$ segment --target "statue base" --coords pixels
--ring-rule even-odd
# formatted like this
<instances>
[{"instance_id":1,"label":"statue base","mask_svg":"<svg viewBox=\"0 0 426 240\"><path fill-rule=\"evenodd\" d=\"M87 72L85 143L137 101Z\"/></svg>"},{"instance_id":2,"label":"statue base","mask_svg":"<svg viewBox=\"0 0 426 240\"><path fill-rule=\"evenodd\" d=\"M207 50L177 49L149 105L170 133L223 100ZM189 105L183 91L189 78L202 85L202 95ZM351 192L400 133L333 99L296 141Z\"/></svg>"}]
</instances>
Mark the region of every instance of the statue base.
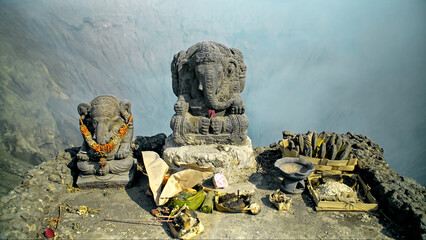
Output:
<instances>
[{"instance_id":1,"label":"statue base","mask_svg":"<svg viewBox=\"0 0 426 240\"><path fill-rule=\"evenodd\" d=\"M246 141L240 145L222 145L218 144L200 145L195 145L177 146L173 140L171 134L167 139L164 147L163 158L170 166L179 166L179 163L187 163L196 164L201 167L208 167L213 169L215 173L224 172L229 184L247 181L251 175L255 172L257 164L255 158L250 138L247 137Z\"/></svg>"},{"instance_id":2,"label":"statue base","mask_svg":"<svg viewBox=\"0 0 426 240\"><path fill-rule=\"evenodd\" d=\"M136 167L135 165L128 171L117 174L110 173L104 176L96 175L84 175L80 174L78 177L76 184L77 184L78 188L82 189L97 188L108 188L127 187L131 187L134 181L136 173Z\"/></svg>"}]
</instances>

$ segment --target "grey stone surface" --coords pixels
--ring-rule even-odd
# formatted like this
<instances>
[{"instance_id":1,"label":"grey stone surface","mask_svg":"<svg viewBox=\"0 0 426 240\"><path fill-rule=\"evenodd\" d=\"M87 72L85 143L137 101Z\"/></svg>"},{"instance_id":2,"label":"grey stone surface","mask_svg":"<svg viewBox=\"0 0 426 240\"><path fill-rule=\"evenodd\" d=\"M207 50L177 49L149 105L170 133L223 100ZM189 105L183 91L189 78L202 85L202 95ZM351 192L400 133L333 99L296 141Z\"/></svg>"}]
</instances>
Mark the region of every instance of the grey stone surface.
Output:
<instances>
[{"instance_id":1,"label":"grey stone surface","mask_svg":"<svg viewBox=\"0 0 426 240\"><path fill-rule=\"evenodd\" d=\"M248 119L245 114L245 106L240 95L245 86L246 68L242 54L238 49L226 47L222 44L213 42L201 42L192 46L186 51L181 51L174 56L171 66L173 92L179 98L174 106L175 113L170 124L173 131L173 138L177 145L224 144L243 144L247 138Z\"/></svg>"},{"instance_id":2,"label":"grey stone surface","mask_svg":"<svg viewBox=\"0 0 426 240\"><path fill-rule=\"evenodd\" d=\"M92 100L90 104L86 103L82 103L78 105L77 109L80 116L80 127L83 134L84 141L77 155L77 166L82 175L101 175L127 173L133 165L132 151L131 144L133 136L133 121L131 111L131 103L126 100L119 101L116 97L109 95L101 95ZM126 131L126 134L120 134L120 131Z\"/></svg>"},{"instance_id":3,"label":"grey stone surface","mask_svg":"<svg viewBox=\"0 0 426 240\"><path fill-rule=\"evenodd\" d=\"M42 234L44 230L45 219L58 216L49 216L49 212L57 210L57 206L61 200L60 200L66 193L66 185L72 185L73 181L70 168L66 165L72 161L72 157L78 152L77 148L59 152L56 158L50 160L43 163L28 171L25 175L23 182L5 196L0 199L0 239L39 239L43 238Z\"/></svg>"},{"instance_id":4,"label":"grey stone surface","mask_svg":"<svg viewBox=\"0 0 426 240\"><path fill-rule=\"evenodd\" d=\"M253 151L250 138L247 138L243 145L222 145L218 144L198 145L193 145L179 146L174 142L172 137L170 136L166 139L166 143L164 147L163 159L171 165L178 166L178 162L193 163L203 167L209 167L213 169L215 173L222 172L224 173L227 179L230 184L234 183L247 181L249 178L256 170L257 165Z\"/></svg>"}]
</instances>

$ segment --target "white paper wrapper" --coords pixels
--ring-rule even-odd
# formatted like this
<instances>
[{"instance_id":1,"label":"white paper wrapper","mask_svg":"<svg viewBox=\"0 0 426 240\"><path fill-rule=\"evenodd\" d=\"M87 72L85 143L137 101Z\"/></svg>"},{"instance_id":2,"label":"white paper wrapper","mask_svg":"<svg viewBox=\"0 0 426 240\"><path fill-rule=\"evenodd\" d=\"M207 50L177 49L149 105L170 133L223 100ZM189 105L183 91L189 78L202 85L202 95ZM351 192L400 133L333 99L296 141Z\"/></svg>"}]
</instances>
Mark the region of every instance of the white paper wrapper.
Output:
<instances>
[{"instance_id":1,"label":"white paper wrapper","mask_svg":"<svg viewBox=\"0 0 426 240\"><path fill-rule=\"evenodd\" d=\"M165 161L159 157L159 156L156 152L144 151L142 153L144 163L149 181L150 188L152 192L154 200L157 206L163 205L171 198L175 196L183 190L187 188L192 188L197 184L202 182L213 175L213 170L209 168L200 167L194 164L179 163L180 167L177 169L173 169L169 179L163 187L163 181L168 171L169 173L169 167Z\"/></svg>"}]
</instances>

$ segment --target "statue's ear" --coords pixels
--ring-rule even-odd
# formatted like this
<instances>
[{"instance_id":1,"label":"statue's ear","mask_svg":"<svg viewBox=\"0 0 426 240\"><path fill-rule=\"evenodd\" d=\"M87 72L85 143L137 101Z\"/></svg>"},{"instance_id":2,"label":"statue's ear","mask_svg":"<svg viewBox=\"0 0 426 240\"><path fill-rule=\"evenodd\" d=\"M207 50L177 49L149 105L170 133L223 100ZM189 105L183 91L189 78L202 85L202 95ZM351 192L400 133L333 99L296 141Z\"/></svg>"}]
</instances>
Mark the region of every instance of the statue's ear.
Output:
<instances>
[{"instance_id":1,"label":"statue's ear","mask_svg":"<svg viewBox=\"0 0 426 240\"><path fill-rule=\"evenodd\" d=\"M179 88L180 83L178 83L182 80L179 77L179 73L187 64L188 60L186 56L186 52L184 51L182 51L177 54L175 54L171 64L172 80L172 88L175 95L177 96L180 94L182 94L180 89Z\"/></svg>"},{"instance_id":2,"label":"statue's ear","mask_svg":"<svg viewBox=\"0 0 426 240\"><path fill-rule=\"evenodd\" d=\"M84 116L88 114L86 113L88 113L91 106L87 103L82 103L78 105L77 109L80 116Z\"/></svg>"},{"instance_id":3,"label":"statue's ear","mask_svg":"<svg viewBox=\"0 0 426 240\"><path fill-rule=\"evenodd\" d=\"M122 116L126 121L126 123L129 119L131 114L131 105L130 101L126 100L122 100L120 103L120 112Z\"/></svg>"}]
</instances>

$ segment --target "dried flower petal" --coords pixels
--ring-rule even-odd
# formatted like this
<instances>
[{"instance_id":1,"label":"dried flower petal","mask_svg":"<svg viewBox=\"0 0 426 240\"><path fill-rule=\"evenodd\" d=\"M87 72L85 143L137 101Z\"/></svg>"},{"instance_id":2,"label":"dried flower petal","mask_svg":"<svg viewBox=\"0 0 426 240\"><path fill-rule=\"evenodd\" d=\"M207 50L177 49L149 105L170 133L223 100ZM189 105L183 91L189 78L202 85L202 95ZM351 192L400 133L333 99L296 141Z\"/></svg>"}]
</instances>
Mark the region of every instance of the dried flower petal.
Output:
<instances>
[{"instance_id":1,"label":"dried flower petal","mask_svg":"<svg viewBox=\"0 0 426 240\"><path fill-rule=\"evenodd\" d=\"M53 229L51 228L47 228L45 232L44 233L45 237L48 238L53 238L55 235L55 233Z\"/></svg>"}]
</instances>

